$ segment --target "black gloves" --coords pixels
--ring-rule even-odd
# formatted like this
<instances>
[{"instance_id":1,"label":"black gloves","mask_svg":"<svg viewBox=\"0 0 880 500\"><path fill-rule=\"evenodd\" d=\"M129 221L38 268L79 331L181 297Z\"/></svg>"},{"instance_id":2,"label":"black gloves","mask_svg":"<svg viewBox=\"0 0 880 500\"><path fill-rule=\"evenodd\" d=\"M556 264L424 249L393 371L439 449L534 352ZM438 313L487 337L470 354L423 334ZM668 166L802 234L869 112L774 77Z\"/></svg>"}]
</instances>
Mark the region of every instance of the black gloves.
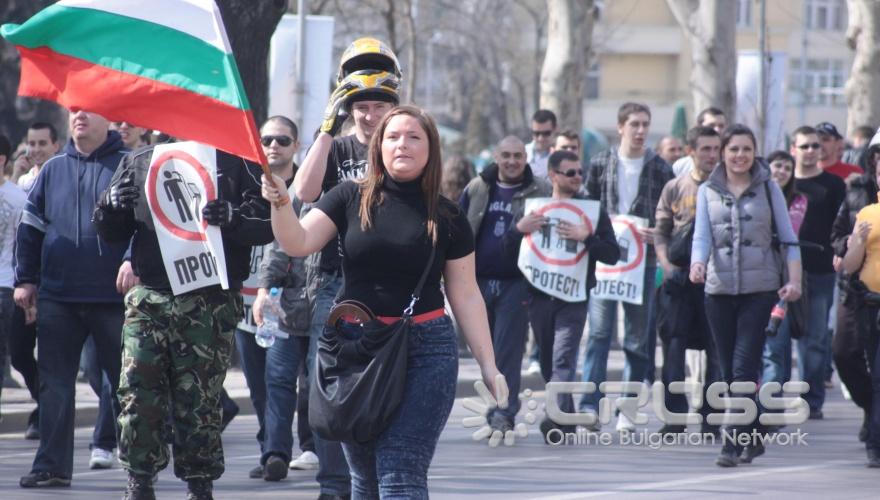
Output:
<instances>
[{"instance_id":1,"label":"black gloves","mask_svg":"<svg viewBox=\"0 0 880 500\"><path fill-rule=\"evenodd\" d=\"M217 199L207 202L202 211L203 220L209 224L225 228L235 227L240 222L241 216L238 208L233 206L230 202L224 200Z\"/></svg>"},{"instance_id":2,"label":"black gloves","mask_svg":"<svg viewBox=\"0 0 880 500\"><path fill-rule=\"evenodd\" d=\"M134 175L131 173L123 176L119 182L110 186L103 194L99 202L99 207L106 210L113 211L121 211L130 210L135 207L140 196L139 189L134 186Z\"/></svg>"}]
</instances>

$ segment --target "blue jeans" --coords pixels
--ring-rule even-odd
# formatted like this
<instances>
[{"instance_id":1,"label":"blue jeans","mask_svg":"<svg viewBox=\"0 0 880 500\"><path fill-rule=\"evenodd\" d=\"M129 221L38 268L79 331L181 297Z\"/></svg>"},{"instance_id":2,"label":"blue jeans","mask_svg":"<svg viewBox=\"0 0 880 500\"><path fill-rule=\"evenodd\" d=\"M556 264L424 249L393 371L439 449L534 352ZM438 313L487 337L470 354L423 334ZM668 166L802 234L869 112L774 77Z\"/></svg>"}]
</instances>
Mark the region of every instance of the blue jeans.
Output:
<instances>
[{"instance_id":1,"label":"blue jeans","mask_svg":"<svg viewBox=\"0 0 880 500\"><path fill-rule=\"evenodd\" d=\"M265 446L260 462L264 464L270 455L279 455L288 463L292 457L293 439L293 418L297 405L297 381L300 364L305 353L300 352L298 340L292 336L286 339L278 338L266 353L266 370L265 374L266 392L265 427Z\"/></svg>"},{"instance_id":2,"label":"blue jeans","mask_svg":"<svg viewBox=\"0 0 880 500\"><path fill-rule=\"evenodd\" d=\"M351 476L347 462L340 443L321 439L317 434L313 433L315 452L319 458L319 467L316 479L320 486L320 492L324 494L339 495L348 495L351 490ZM308 373L310 378L314 372L317 340L323 331L330 309L334 303L337 294L342 285L342 276L321 272L317 278L320 282L315 293L315 307L309 331L309 345L306 362L309 368Z\"/></svg>"},{"instance_id":3,"label":"blue jeans","mask_svg":"<svg viewBox=\"0 0 880 500\"><path fill-rule=\"evenodd\" d=\"M616 335L618 301L591 298L589 305L589 335L586 343L582 379L596 383L597 389L593 394L585 394L580 398L579 407L580 412L592 411L598 412L599 402L603 395L598 389L599 384L607 380L607 363L612 335ZM625 319L623 348L626 360L623 376L624 381L642 382L645 378L650 364L648 350L653 332L649 331L650 323L649 318L651 305L655 295L656 266L646 266L643 287L643 300L642 305L623 303Z\"/></svg>"},{"instance_id":4,"label":"blue jeans","mask_svg":"<svg viewBox=\"0 0 880 500\"><path fill-rule=\"evenodd\" d=\"M802 336L798 341L798 367L801 379L809 384L809 391L802 396L809 406L811 411L821 410L825 397L824 383L828 368L827 359L830 354L830 338L827 326L829 313L833 299L836 277L835 273L807 273L807 292L809 296L809 314L807 318L807 331L801 332ZM792 354L790 321L787 316L775 337L769 337L763 353L763 382L774 381L782 383L790 380Z\"/></svg>"},{"instance_id":5,"label":"blue jeans","mask_svg":"<svg viewBox=\"0 0 880 500\"><path fill-rule=\"evenodd\" d=\"M103 373L100 368L94 337L89 336L84 344L82 357L86 360L85 369L89 384L92 389L99 398L99 406L90 449L99 448L105 450L112 450L116 448L116 419L113 408L113 401L116 397L109 381Z\"/></svg>"},{"instance_id":6,"label":"blue jeans","mask_svg":"<svg viewBox=\"0 0 880 500\"><path fill-rule=\"evenodd\" d=\"M521 374L525 343L528 330L528 305L529 299L526 281L522 278L518 278L502 280L478 278L478 284L486 306L491 333L496 365L507 381L510 391L507 408L494 411L513 420L520 408L519 394L521 382Z\"/></svg>"},{"instance_id":7,"label":"blue jeans","mask_svg":"<svg viewBox=\"0 0 880 500\"><path fill-rule=\"evenodd\" d=\"M86 337L94 336L99 367L110 383L114 394L119 384L121 361L121 334L123 319L123 304L66 303L39 298L37 320L38 363L40 386L40 444L33 461L32 472L48 472L68 478L72 476L73 458L75 403L75 383L81 353ZM114 415L118 416L120 411L118 399L112 398Z\"/></svg>"},{"instance_id":8,"label":"blue jeans","mask_svg":"<svg viewBox=\"0 0 880 500\"><path fill-rule=\"evenodd\" d=\"M717 352L722 379L727 383L742 381L758 383L760 375L765 336L764 330L774 304L778 299L776 292L761 292L752 294L732 295L706 295L705 301L706 313ZM752 424L735 427L739 432L747 433L756 429L761 430L757 419ZM740 446L735 446L731 441L725 441L724 447L727 451L733 448L741 452ZM754 400L756 395L752 394L750 398Z\"/></svg>"},{"instance_id":9,"label":"blue jeans","mask_svg":"<svg viewBox=\"0 0 880 500\"><path fill-rule=\"evenodd\" d=\"M455 397L458 368L458 352L456 335L449 316L444 316L414 326L409 333L406 382L403 398L388 426L375 440L364 444L342 443L351 471L353 500L402 498L400 499L428 499L427 475L439 437L450 414Z\"/></svg>"},{"instance_id":10,"label":"blue jeans","mask_svg":"<svg viewBox=\"0 0 880 500\"><path fill-rule=\"evenodd\" d=\"M266 370L266 350L256 344L254 334L236 328L235 333L235 343L237 348L242 369L250 394L250 398L258 420L258 430L256 438L260 446L261 456L265 451L265 417L267 393L265 376Z\"/></svg>"}]
</instances>

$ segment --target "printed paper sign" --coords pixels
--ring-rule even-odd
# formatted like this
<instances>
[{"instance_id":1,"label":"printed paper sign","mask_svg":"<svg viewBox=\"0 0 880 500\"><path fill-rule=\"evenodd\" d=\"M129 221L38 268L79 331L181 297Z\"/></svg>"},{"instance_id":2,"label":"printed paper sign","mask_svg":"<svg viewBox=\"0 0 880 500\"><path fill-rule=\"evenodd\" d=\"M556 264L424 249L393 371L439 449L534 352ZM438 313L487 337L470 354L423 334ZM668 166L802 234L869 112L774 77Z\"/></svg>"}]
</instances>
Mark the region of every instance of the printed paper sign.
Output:
<instances>
[{"instance_id":1,"label":"printed paper sign","mask_svg":"<svg viewBox=\"0 0 880 500\"><path fill-rule=\"evenodd\" d=\"M205 287L219 284L225 289L229 288L221 232L218 227L209 225L200 216L206 203L217 198L216 165L216 149L192 141L160 145L155 147L147 179L146 192L166 272L174 295Z\"/></svg>"},{"instance_id":2,"label":"printed paper sign","mask_svg":"<svg viewBox=\"0 0 880 500\"><path fill-rule=\"evenodd\" d=\"M263 258L266 254L267 256L272 244L261 246L253 246L251 254L249 276L244 282L241 291L244 305L245 317L238 323L237 328L252 333L256 332L256 324L253 317L252 307L255 300L258 288L258 272Z\"/></svg>"},{"instance_id":3,"label":"printed paper sign","mask_svg":"<svg viewBox=\"0 0 880 500\"><path fill-rule=\"evenodd\" d=\"M518 267L532 286L547 294L568 302L579 302L587 299L587 290L586 286L588 267L587 251L584 242L560 238L557 228L561 220L576 225L587 224L593 232L598 222L599 202L590 200L534 198L525 201L525 213L537 212L549 220L541 229L525 236L521 243L518 260Z\"/></svg>"},{"instance_id":4,"label":"printed paper sign","mask_svg":"<svg viewBox=\"0 0 880 500\"><path fill-rule=\"evenodd\" d=\"M612 224L620 249L620 257L618 262L610 266L597 261L596 272L597 285L591 292L593 298L615 300L638 305L642 303L646 255L647 251L646 243L638 232L639 228L647 227L648 221L642 218L626 215L616 215L611 217Z\"/></svg>"}]
</instances>

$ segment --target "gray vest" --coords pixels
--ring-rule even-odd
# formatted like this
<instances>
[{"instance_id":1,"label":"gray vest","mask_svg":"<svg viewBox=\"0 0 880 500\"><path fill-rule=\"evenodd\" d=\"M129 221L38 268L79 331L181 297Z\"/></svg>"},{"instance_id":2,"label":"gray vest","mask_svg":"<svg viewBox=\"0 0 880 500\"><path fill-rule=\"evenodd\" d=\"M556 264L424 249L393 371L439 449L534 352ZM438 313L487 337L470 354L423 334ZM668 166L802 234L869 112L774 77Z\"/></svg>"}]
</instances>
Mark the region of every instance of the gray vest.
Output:
<instances>
[{"instance_id":1,"label":"gray vest","mask_svg":"<svg viewBox=\"0 0 880 500\"><path fill-rule=\"evenodd\" d=\"M782 277L782 263L780 254L771 247L773 214L767 195L767 176L754 171L756 177L751 186L737 199L726 189L725 184L710 181L706 191L707 204L712 231L712 247L708 265L705 289L707 294L720 295L735 295L759 292L775 291L781 287Z\"/></svg>"}]
</instances>

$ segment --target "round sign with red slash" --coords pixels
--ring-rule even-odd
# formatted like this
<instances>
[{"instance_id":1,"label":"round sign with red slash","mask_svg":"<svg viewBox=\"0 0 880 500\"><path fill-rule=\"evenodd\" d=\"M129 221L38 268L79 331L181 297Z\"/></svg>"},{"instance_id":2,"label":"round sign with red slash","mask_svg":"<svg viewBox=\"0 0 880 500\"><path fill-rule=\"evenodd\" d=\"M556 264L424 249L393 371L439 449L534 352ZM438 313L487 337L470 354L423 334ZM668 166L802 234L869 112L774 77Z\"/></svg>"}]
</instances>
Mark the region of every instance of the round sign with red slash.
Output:
<instances>
[{"instance_id":1,"label":"round sign with red slash","mask_svg":"<svg viewBox=\"0 0 880 500\"><path fill-rule=\"evenodd\" d=\"M592 234L593 226L590 220L580 208L572 204L560 202L546 204L535 212L540 215L550 219L551 223L540 230L525 236L525 240L538 258L544 263L553 265L566 266L576 265L587 253L586 247L580 242L573 242L583 247L571 257L566 258L559 255L564 251L551 251L559 247L558 242L559 237L552 222L555 219L561 221L571 222L571 213L579 223L587 225ZM542 244L537 244L533 238L541 238ZM555 239L550 236L555 235Z\"/></svg>"},{"instance_id":2,"label":"round sign with red slash","mask_svg":"<svg viewBox=\"0 0 880 500\"><path fill-rule=\"evenodd\" d=\"M149 170L146 187L150 205L157 219L166 230L182 239L192 241L206 241L207 222L202 220L200 210L203 201L209 201L216 198L216 189L210 173L196 158L183 151L175 150L166 152L153 160Z\"/></svg>"},{"instance_id":3,"label":"round sign with red slash","mask_svg":"<svg viewBox=\"0 0 880 500\"><path fill-rule=\"evenodd\" d=\"M622 240L627 241L631 239L635 247L635 256L629 259L630 252L634 249L629 249L624 259L624 251L621 254L623 264L616 267L610 267L606 265L601 265L597 271L603 273L622 273L637 268L645 257L645 247L642 237L638 232L638 228L635 224L628 220L620 218L613 218L612 223L616 236L618 234L618 243ZM625 238L624 233L631 233L632 238Z\"/></svg>"}]
</instances>

